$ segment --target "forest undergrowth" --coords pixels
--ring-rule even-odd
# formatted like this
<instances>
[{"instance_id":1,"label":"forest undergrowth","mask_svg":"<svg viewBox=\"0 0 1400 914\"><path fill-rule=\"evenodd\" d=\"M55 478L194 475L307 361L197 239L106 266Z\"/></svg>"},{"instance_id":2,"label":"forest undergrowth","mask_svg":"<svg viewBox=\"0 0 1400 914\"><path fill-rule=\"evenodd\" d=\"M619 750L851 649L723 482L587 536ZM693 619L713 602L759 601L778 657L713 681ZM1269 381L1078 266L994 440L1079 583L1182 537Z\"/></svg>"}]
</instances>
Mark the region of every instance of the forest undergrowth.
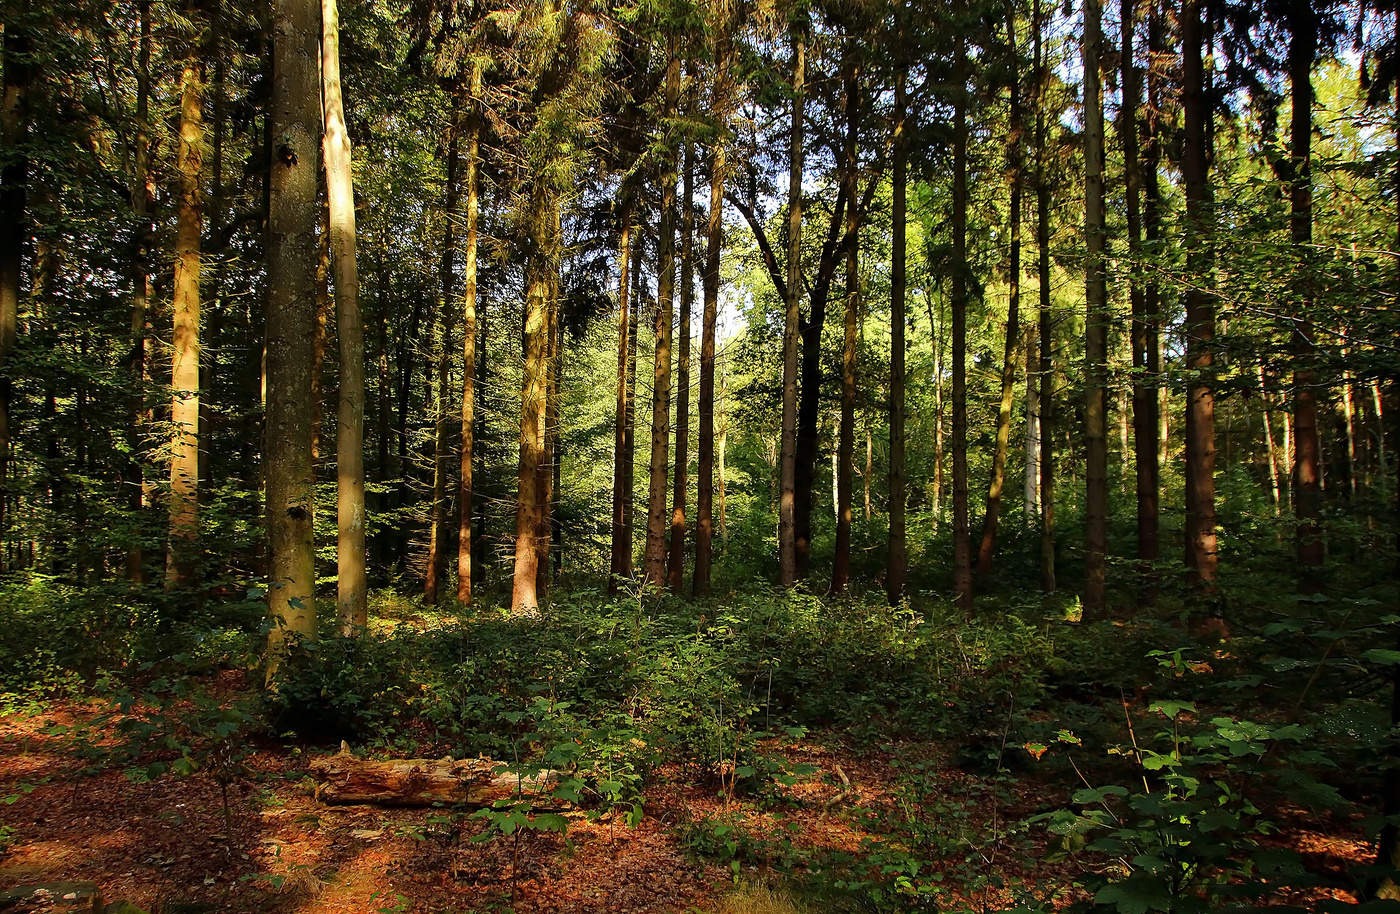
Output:
<instances>
[{"instance_id":1,"label":"forest undergrowth","mask_svg":"<svg viewBox=\"0 0 1400 914\"><path fill-rule=\"evenodd\" d=\"M291 652L276 690L261 690L261 599L206 601L200 613L172 623L170 613L37 578L6 583L3 593L5 722L3 873L86 879L87 859L52 853L105 804L139 804L162 830L187 815L209 825L180 885L140 883L142 842L99 863L148 905L182 897L223 910L363 910L371 895L378 910L691 910L767 892L803 910L1213 910L1351 905L1370 878L1380 775L1392 750L1384 692L1400 652L1379 648L1395 625L1393 584L1334 589L1330 595L1270 593L1245 576L1221 588L1228 627L1154 575L1157 607L1083 624L1073 597L990 592L969 616L930 594L890 606L877 596L835 599L757 586L696 603L638 591L611 599L598 590L560 588L538 616L517 617L493 607L427 609L388 590L374 595L369 636L344 639L329 631ZM312 796L306 763L343 741L360 757L497 758L505 771L562 773L550 797L518 795L489 807L414 811L325 806ZM345 863L306 850L318 841L359 846L373 876L336 885ZM294 838L258 839L272 812L290 810ZM127 810L121 831L141 830L142 813ZM630 863L617 842L648 850Z\"/></svg>"}]
</instances>

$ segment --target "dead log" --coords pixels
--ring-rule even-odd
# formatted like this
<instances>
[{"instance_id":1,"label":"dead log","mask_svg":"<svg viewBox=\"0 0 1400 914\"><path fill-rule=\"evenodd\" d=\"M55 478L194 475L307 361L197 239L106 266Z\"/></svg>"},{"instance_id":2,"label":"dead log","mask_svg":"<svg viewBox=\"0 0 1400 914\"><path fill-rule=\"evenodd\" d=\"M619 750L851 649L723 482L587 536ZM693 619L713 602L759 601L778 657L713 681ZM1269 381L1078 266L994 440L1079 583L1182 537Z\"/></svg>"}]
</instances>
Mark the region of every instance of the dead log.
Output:
<instances>
[{"instance_id":1,"label":"dead log","mask_svg":"<svg viewBox=\"0 0 1400 914\"><path fill-rule=\"evenodd\" d=\"M317 783L315 796L326 803L406 806L451 805L488 806L498 801L518 798L530 801L536 809L559 809L567 805L549 795L558 782L558 773L550 769L528 777L501 771L502 763L488 759L406 759L368 760L357 758L343 745L340 754L312 759L309 768Z\"/></svg>"}]
</instances>

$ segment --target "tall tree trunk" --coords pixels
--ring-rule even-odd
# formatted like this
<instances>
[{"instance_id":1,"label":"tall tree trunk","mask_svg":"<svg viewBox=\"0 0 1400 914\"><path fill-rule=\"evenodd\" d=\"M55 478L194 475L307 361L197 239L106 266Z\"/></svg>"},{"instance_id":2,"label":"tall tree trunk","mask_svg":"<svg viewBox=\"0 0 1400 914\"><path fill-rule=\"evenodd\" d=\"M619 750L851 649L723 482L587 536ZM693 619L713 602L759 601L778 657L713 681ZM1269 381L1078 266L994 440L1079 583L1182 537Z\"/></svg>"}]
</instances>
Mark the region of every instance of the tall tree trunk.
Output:
<instances>
[{"instance_id":1,"label":"tall tree trunk","mask_svg":"<svg viewBox=\"0 0 1400 914\"><path fill-rule=\"evenodd\" d=\"M1263 427L1266 449L1271 497L1276 515L1281 511L1280 463L1278 456L1272 429L1272 406L1267 385L1264 367L1262 362L1257 366Z\"/></svg>"},{"instance_id":2,"label":"tall tree trunk","mask_svg":"<svg viewBox=\"0 0 1400 914\"><path fill-rule=\"evenodd\" d=\"M125 480L127 508L133 518L141 518L146 504L146 482L139 454L142 422L145 414L145 387L147 367L146 325L153 288L150 271L150 253L154 240L153 212L155 195L150 165L151 149L149 109L151 32L150 12L151 0L143 0L139 5L139 41L137 75L136 128L131 195L135 225L132 249L132 283L129 368L132 390L127 441L129 456ZM134 586L145 583L144 555L139 534L127 551L127 578ZM3 518L4 482L0 478L0 518ZM4 546L3 530L0 526L0 546ZM0 468L5 459L0 455Z\"/></svg>"},{"instance_id":3,"label":"tall tree trunk","mask_svg":"<svg viewBox=\"0 0 1400 914\"><path fill-rule=\"evenodd\" d=\"M334 266L336 329L340 357L336 451L337 467L337 614L342 634L350 635L362 632L367 624L367 591L365 521L364 421L365 404L364 349L359 299L351 143L345 121L340 66L338 10L336 0L322 0L322 85L325 127L324 150L331 248Z\"/></svg>"},{"instance_id":4,"label":"tall tree trunk","mask_svg":"<svg viewBox=\"0 0 1400 914\"><path fill-rule=\"evenodd\" d=\"M673 497L668 564L669 588L676 594L683 592L686 548L686 501L688 488L691 314L693 307L693 158L692 145L688 140L685 144L681 199L680 310L677 346L676 410Z\"/></svg>"},{"instance_id":5,"label":"tall tree trunk","mask_svg":"<svg viewBox=\"0 0 1400 914\"><path fill-rule=\"evenodd\" d=\"M953 357L952 382L954 590L959 608L970 612L973 602L973 584L970 533L967 449L966 321L969 298L967 248L967 146L968 142L966 68L966 46L960 44L958 54L956 95L953 132L953 214L952 353Z\"/></svg>"},{"instance_id":6,"label":"tall tree trunk","mask_svg":"<svg viewBox=\"0 0 1400 914\"><path fill-rule=\"evenodd\" d=\"M984 577L990 574L996 548L996 540L1005 483L1005 470L1009 446L1020 329L1019 316L1021 265L1021 205L1023 176L1022 159L1023 128L1015 8L1009 5L1006 24L1010 66L1009 132L1007 142L1011 181L1009 208L1009 235L1008 310L1001 378L1001 390L991 477L988 490L983 530L977 561L977 574Z\"/></svg>"},{"instance_id":7,"label":"tall tree trunk","mask_svg":"<svg viewBox=\"0 0 1400 914\"><path fill-rule=\"evenodd\" d=\"M1158 557L1157 401L1154 378L1150 375L1149 364L1153 358L1152 320L1142 266L1142 237L1141 200L1143 180L1138 158L1139 144L1138 116L1142 98L1142 78L1134 56L1134 35L1137 19L1137 0L1120 0L1121 37L1121 82L1123 95L1119 133L1123 150L1129 257L1129 296L1131 308L1131 325L1133 425L1136 486L1138 557L1144 565L1144 574L1150 574L1150 564ZM1143 597L1151 597L1150 589L1144 589Z\"/></svg>"},{"instance_id":8,"label":"tall tree trunk","mask_svg":"<svg viewBox=\"0 0 1400 914\"><path fill-rule=\"evenodd\" d=\"M6 20L3 38L3 106L0 110L0 139L10 152L0 173L0 542L8 542L11 502L11 416L13 381L10 358L17 340L19 290L26 233L26 207L27 203L29 92L32 64L29 58L32 47L28 32L29 3L21 1L8 8L16 15Z\"/></svg>"},{"instance_id":9,"label":"tall tree trunk","mask_svg":"<svg viewBox=\"0 0 1400 914\"><path fill-rule=\"evenodd\" d=\"M1159 178L1163 71L1167 65L1163 16L1163 2L1150 0L1148 19L1147 129L1143 151L1143 216L1145 240L1150 253L1157 255L1162 239L1162 202ZM1161 468L1166 462L1168 434L1168 389L1163 379L1164 333L1164 297L1154 273L1146 280L1144 289L1146 374L1151 381L1152 401L1149 412L1156 424L1150 435L1156 448L1151 456L1152 481L1150 489L1158 515L1153 528L1158 540L1154 556L1160 556L1160 506Z\"/></svg>"},{"instance_id":10,"label":"tall tree trunk","mask_svg":"<svg viewBox=\"0 0 1400 914\"><path fill-rule=\"evenodd\" d=\"M541 602L546 599L550 581L551 559L557 532L555 503L558 496L558 462L560 331L559 322L559 262L553 261L549 278L548 345L546 368L547 383L546 390L544 432L544 457L539 469L537 488L540 494L541 514L537 538L539 554L537 568L537 597ZM555 206L551 211L551 238L561 238L559 209Z\"/></svg>"},{"instance_id":11,"label":"tall tree trunk","mask_svg":"<svg viewBox=\"0 0 1400 914\"><path fill-rule=\"evenodd\" d=\"M631 389L629 385L630 348L635 333L631 318L632 307L629 285L629 272L632 268L633 222L636 206L634 197L624 188L625 198L621 209L618 266L618 323L617 366L611 532L609 594L616 594L621 579L630 577L632 545L630 528L624 527L626 482L633 472L632 466L625 461L625 439L629 430Z\"/></svg>"},{"instance_id":12,"label":"tall tree trunk","mask_svg":"<svg viewBox=\"0 0 1400 914\"><path fill-rule=\"evenodd\" d=\"M1325 552L1321 525L1321 465L1317 401L1317 377L1312 362L1314 356L1311 280L1301 274L1295 289L1297 318L1293 323L1292 343L1295 360L1293 402L1295 447L1294 498L1297 526L1296 552L1301 585L1308 590L1320 586L1319 573ZM1313 93L1310 74L1317 52L1319 24L1308 0L1293 0L1288 15L1291 38L1288 55L1291 106L1290 191L1290 238L1296 249L1296 257L1301 264L1311 262L1312 222L1311 150Z\"/></svg>"},{"instance_id":13,"label":"tall tree trunk","mask_svg":"<svg viewBox=\"0 0 1400 914\"><path fill-rule=\"evenodd\" d=\"M926 300L933 350L933 395L934 405L932 421L933 426L934 464L930 497L931 528L935 533L941 525L946 487L946 447L944 425L945 403L946 323L941 312L936 317L931 295Z\"/></svg>"},{"instance_id":14,"label":"tall tree trunk","mask_svg":"<svg viewBox=\"0 0 1400 914\"><path fill-rule=\"evenodd\" d=\"M268 678L273 679L288 636L315 637L314 551L312 542L314 495L311 451L312 399L311 373L314 315L315 234L318 148L321 123L317 63L319 4L312 0L273 0L274 70L271 107L272 137L268 223L268 302L266 320L266 496L270 562L268 602L274 625L269 634Z\"/></svg>"},{"instance_id":15,"label":"tall tree trunk","mask_svg":"<svg viewBox=\"0 0 1400 914\"><path fill-rule=\"evenodd\" d=\"M785 587L791 587L797 579L796 530L796 449L799 310L801 277L802 179L804 152L805 81L806 36L802 25L796 25L792 36L793 70L792 80L793 102L789 139L788 252L783 352L779 527L780 582Z\"/></svg>"},{"instance_id":16,"label":"tall tree trunk","mask_svg":"<svg viewBox=\"0 0 1400 914\"><path fill-rule=\"evenodd\" d=\"M460 199L460 138L461 134L460 87L454 86L447 152L443 239L439 262L440 299L432 323L435 328L433 352L436 369L435 378L429 387L434 420L432 488L429 509L429 540L425 571L423 603L434 606L438 601L441 575L444 569L447 504L446 486L447 466L447 412L449 400L449 358L452 315L455 303L456 221Z\"/></svg>"},{"instance_id":17,"label":"tall tree trunk","mask_svg":"<svg viewBox=\"0 0 1400 914\"><path fill-rule=\"evenodd\" d=\"M659 225L657 300L654 325L655 337L652 413L649 470L648 522L644 559L644 572L647 583L659 587L666 585L667 532L668 528L667 496L670 418L672 326L674 306L677 159L674 145L668 135L661 177L661 211ZM665 80L665 111L673 114L678 111L680 80L680 60L673 40Z\"/></svg>"},{"instance_id":18,"label":"tall tree trunk","mask_svg":"<svg viewBox=\"0 0 1400 914\"><path fill-rule=\"evenodd\" d=\"M1212 198L1207 174L1209 158L1207 123L1210 116L1205 96L1202 57L1201 11L1199 0L1186 0L1182 13L1184 143L1182 168L1187 208L1188 271L1197 281L1186 293L1186 318L1188 385L1186 433L1186 522L1187 564L1196 585L1208 591L1213 589L1217 564L1214 498L1214 469L1215 459L1213 374L1214 298L1210 288L1214 265Z\"/></svg>"},{"instance_id":19,"label":"tall tree trunk","mask_svg":"<svg viewBox=\"0 0 1400 914\"><path fill-rule=\"evenodd\" d=\"M890 377L888 420L890 429L889 460L888 551L886 575L887 600L893 605L904 597L907 574L905 447L906 443L905 422L906 224L906 195L908 144L907 125L906 71L900 67L895 76L892 149L892 201L890 355Z\"/></svg>"},{"instance_id":20,"label":"tall tree trunk","mask_svg":"<svg viewBox=\"0 0 1400 914\"><path fill-rule=\"evenodd\" d=\"M847 187L846 232L847 237L843 332L841 409L835 472L836 496L836 541L830 590L832 594L843 594L849 585L852 523L852 493L859 294L859 208L855 205L858 162L857 139L859 124L859 74L853 49L845 49L844 88L846 110L845 165L844 177Z\"/></svg>"},{"instance_id":21,"label":"tall tree trunk","mask_svg":"<svg viewBox=\"0 0 1400 914\"><path fill-rule=\"evenodd\" d=\"M1046 170L1046 94L1050 84L1050 76L1044 55L1043 37L1044 25L1039 0L1033 3L1032 51L1035 56L1036 78L1036 272L1038 287L1036 376L1040 386L1040 590L1052 593L1056 587L1054 506L1054 421L1057 417L1054 399L1054 316L1050 311L1050 182Z\"/></svg>"},{"instance_id":22,"label":"tall tree trunk","mask_svg":"<svg viewBox=\"0 0 1400 914\"><path fill-rule=\"evenodd\" d=\"M1098 0L1086 0L1084 11L1085 22L1083 39L1086 274L1085 371L1086 400L1085 404L1086 480L1085 513L1086 535L1085 576L1083 611L1085 619L1102 618L1106 611L1105 575L1107 542L1107 344L1110 319L1106 285L1105 242L1103 118L1100 73L1101 43L1101 12Z\"/></svg>"},{"instance_id":23,"label":"tall tree trunk","mask_svg":"<svg viewBox=\"0 0 1400 914\"><path fill-rule=\"evenodd\" d=\"M709 594L713 548L713 517L715 426L714 418L716 343L720 270L723 234L723 194L727 168L725 142L719 138L713 145L711 155L711 179L706 228L706 249L702 286L703 306L699 392L698 465L696 549L693 590L696 597ZM720 67L727 65L722 56Z\"/></svg>"},{"instance_id":24,"label":"tall tree trunk","mask_svg":"<svg viewBox=\"0 0 1400 914\"><path fill-rule=\"evenodd\" d=\"M544 493L541 489L541 469L545 464L545 428L548 393L551 277L557 269L557 240L551 235L554 221L551 211L558 205L538 178L531 191L523 334L524 368L522 378L521 420L512 609L513 614L533 614L538 612L539 602L537 591L540 550L538 540L544 516Z\"/></svg>"},{"instance_id":25,"label":"tall tree trunk","mask_svg":"<svg viewBox=\"0 0 1400 914\"><path fill-rule=\"evenodd\" d=\"M1035 324L1027 323L1025 330L1024 350L1025 354L1025 406L1023 504L1023 513L1028 527L1037 520L1040 508L1039 468L1041 443L1041 424L1039 390L1036 379L1038 335Z\"/></svg>"},{"instance_id":26,"label":"tall tree trunk","mask_svg":"<svg viewBox=\"0 0 1400 914\"><path fill-rule=\"evenodd\" d=\"M631 317L629 322L626 376L626 417L624 425L623 448L622 507L623 547L620 578L631 579L634 574L634 543L633 538L635 503L635 443L637 398L636 393L638 340L643 311L643 292L641 280L644 246L639 224L634 229L631 257Z\"/></svg>"},{"instance_id":27,"label":"tall tree trunk","mask_svg":"<svg viewBox=\"0 0 1400 914\"><path fill-rule=\"evenodd\" d=\"M473 570L473 464L475 453L476 412L475 401L478 338L477 281L479 198L479 163L481 116L480 111L482 88L480 66L472 64L469 91L469 128L467 138L465 183L467 196L464 233L463 352L463 387L461 404L462 440L459 466L458 515L457 601L466 606L472 602Z\"/></svg>"},{"instance_id":28,"label":"tall tree trunk","mask_svg":"<svg viewBox=\"0 0 1400 914\"><path fill-rule=\"evenodd\" d=\"M203 200L201 188L204 150L203 99L203 66L198 38L191 38L182 73L177 162L178 181L177 226L172 304L173 320L171 390L171 439L169 537L165 583L167 591L192 586L198 559L199 415L200 391L200 283ZM192 6L186 12L197 23L198 12Z\"/></svg>"}]
</instances>

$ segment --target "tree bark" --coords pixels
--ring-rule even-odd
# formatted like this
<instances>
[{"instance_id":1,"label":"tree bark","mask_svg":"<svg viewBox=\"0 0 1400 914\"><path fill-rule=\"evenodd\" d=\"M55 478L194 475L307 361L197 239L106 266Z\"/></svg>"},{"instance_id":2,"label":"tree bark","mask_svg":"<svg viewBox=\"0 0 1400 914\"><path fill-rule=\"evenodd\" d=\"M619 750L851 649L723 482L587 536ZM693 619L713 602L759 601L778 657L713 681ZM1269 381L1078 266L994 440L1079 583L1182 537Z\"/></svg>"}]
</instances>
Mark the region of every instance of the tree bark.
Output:
<instances>
[{"instance_id":1,"label":"tree bark","mask_svg":"<svg viewBox=\"0 0 1400 914\"><path fill-rule=\"evenodd\" d=\"M153 288L150 271L150 260L154 237L153 211L155 202L155 189L151 174L151 147L149 110L151 31L150 12L151 0L143 0L139 5L139 41L137 73L136 129L131 194L135 226L132 242L132 277L129 370L132 389L127 441L129 456L124 482L126 489L126 505L133 518L140 518L146 505L146 480L139 455L142 423L145 415L145 385L147 378L147 319ZM144 552L138 535L127 551L127 578L134 586L145 584ZM4 480L0 477L0 520L4 519ZM4 546L3 530L0 526L0 550ZM5 459L0 455L0 469Z\"/></svg>"},{"instance_id":2,"label":"tree bark","mask_svg":"<svg viewBox=\"0 0 1400 914\"><path fill-rule=\"evenodd\" d=\"M557 242L552 236L552 210L557 204L542 183L543 178L538 178L531 192L522 343L524 362L522 381L521 415L512 606L512 614L536 614L539 607L537 590L540 550L537 542L544 515L541 469L545 463L545 428L549 380L548 376L551 275L556 268Z\"/></svg>"},{"instance_id":3,"label":"tree bark","mask_svg":"<svg viewBox=\"0 0 1400 914\"><path fill-rule=\"evenodd\" d=\"M790 588L797 579L796 530L796 447L799 310L801 265L802 190L805 102L805 30L798 24L792 36L792 81L793 103L789 139L788 252L783 350L779 523L780 584Z\"/></svg>"},{"instance_id":4,"label":"tree bark","mask_svg":"<svg viewBox=\"0 0 1400 914\"><path fill-rule=\"evenodd\" d=\"M314 496L311 452L312 398L311 367L313 342L317 155L321 122L317 62L319 5L313 0L273 0L274 67L271 109L272 137L268 223L268 305L266 319L267 398L266 417L266 493L270 564L268 602L274 625L269 634L268 678L273 679L288 636L315 637L314 555L312 537Z\"/></svg>"},{"instance_id":5,"label":"tree bark","mask_svg":"<svg viewBox=\"0 0 1400 914\"><path fill-rule=\"evenodd\" d=\"M461 404L462 441L459 461L458 512L457 601L468 606L472 601L473 573L473 464L475 455L476 407L475 401L478 339L477 283L479 199L479 165L482 85L480 67L473 63L469 83L469 118L466 155L466 207L464 233L464 287L462 309L464 333L463 348L463 386Z\"/></svg>"},{"instance_id":6,"label":"tree bark","mask_svg":"<svg viewBox=\"0 0 1400 914\"><path fill-rule=\"evenodd\" d=\"M1099 72L1102 40L1099 0L1086 0L1084 9L1085 23L1082 49L1084 80L1085 231L1086 239L1085 405L1086 479L1085 519L1086 529L1085 582L1082 611L1086 620L1101 618L1106 614L1105 582L1107 535L1107 347L1110 316L1108 308L1105 255L1104 165L1102 97Z\"/></svg>"},{"instance_id":7,"label":"tree bark","mask_svg":"<svg viewBox=\"0 0 1400 914\"><path fill-rule=\"evenodd\" d=\"M686 544L686 505L688 488L691 314L693 307L693 160L692 145L688 140L685 144L682 178L680 262L680 311L677 346L675 449L673 473L673 505L670 528L670 544L668 558L668 580L671 591L677 594L683 593Z\"/></svg>"},{"instance_id":8,"label":"tree bark","mask_svg":"<svg viewBox=\"0 0 1400 914\"><path fill-rule=\"evenodd\" d=\"M17 340L18 326L18 307L27 221L29 92L32 64L29 58L32 46L28 31L29 3L21 2L14 5L15 18L6 20L2 47L4 69L3 106L0 110L0 139L10 153L0 173L0 543L8 542L11 502L11 414L13 387L11 356Z\"/></svg>"},{"instance_id":9,"label":"tree bark","mask_svg":"<svg viewBox=\"0 0 1400 914\"><path fill-rule=\"evenodd\" d=\"M1055 413L1053 347L1053 315L1051 310L1050 189L1046 165L1047 149L1046 109L1049 78L1043 47L1044 22L1039 0L1033 0L1033 56L1036 77L1035 169L1037 269L1038 277L1037 377L1040 403L1040 512L1039 565L1041 590L1054 593L1056 587L1056 561L1054 437Z\"/></svg>"},{"instance_id":10,"label":"tree bark","mask_svg":"<svg viewBox=\"0 0 1400 914\"><path fill-rule=\"evenodd\" d=\"M167 592L192 586L198 559L198 504L200 432L200 284L203 207L202 179L205 132L203 121L203 66L198 38L191 38L182 72L177 161L178 180L175 267L172 296L171 441L169 531L165 584ZM197 23L200 16L192 6L185 12Z\"/></svg>"},{"instance_id":11,"label":"tree bark","mask_svg":"<svg viewBox=\"0 0 1400 914\"><path fill-rule=\"evenodd\" d=\"M1187 367L1189 372L1186 426L1186 561L1193 583L1202 590L1213 591L1217 565L1214 498L1215 443L1214 438L1213 343L1215 328L1214 299L1210 289L1214 267L1212 200L1207 171L1209 158L1207 123L1210 116L1205 96L1202 57L1201 8L1198 0L1186 0L1182 13L1184 146L1182 168L1187 208L1188 270L1197 282L1186 294Z\"/></svg>"},{"instance_id":12,"label":"tree bark","mask_svg":"<svg viewBox=\"0 0 1400 914\"><path fill-rule=\"evenodd\" d=\"M1301 587L1310 591L1320 586L1319 576L1325 550L1321 526L1321 465L1317 400L1317 377L1311 361L1315 356L1313 323L1311 319L1312 293L1310 278L1301 274L1295 288L1297 315L1293 323L1292 344L1295 361L1293 399L1295 451L1294 476L1294 500L1297 523L1296 553ZM1307 0L1293 0L1288 15L1291 36L1288 59L1291 104L1290 195L1290 239L1295 246L1298 262L1306 264L1311 260L1312 226L1311 149L1313 93L1311 71L1318 45L1318 26L1316 16Z\"/></svg>"},{"instance_id":13,"label":"tree bark","mask_svg":"<svg viewBox=\"0 0 1400 914\"><path fill-rule=\"evenodd\" d=\"M1137 0L1120 0L1121 37L1121 81L1123 96L1119 134L1123 148L1129 261L1129 295L1131 310L1132 389L1138 555L1144 576L1150 578L1151 564L1158 558L1159 496L1157 456L1157 398L1154 378L1150 369L1155 341L1142 264L1142 229L1141 204L1143 177L1139 162L1139 110L1142 99L1142 77L1134 56L1134 35L1137 19ZM1151 599L1151 588L1144 588L1141 596Z\"/></svg>"},{"instance_id":14,"label":"tree bark","mask_svg":"<svg viewBox=\"0 0 1400 914\"><path fill-rule=\"evenodd\" d=\"M666 584L667 531L668 527L667 496L670 418L672 323L674 307L676 190L677 174L676 152L670 138L665 137L666 149L661 177L661 211L660 215L657 287L658 300L655 308L652 417L649 468L648 519L644 559L644 575L647 583L660 588ZM680 60L673 41L665 79L665 111L673 113L678 110L680 79Z\"/></svg>"},{"instance_id":15,"label":"tree bark","mask_svg":"<svg viewBox=\"0 0 1400 914\"><path fill-rule=\"evenodd\" d=\"M502 763L485 758L456 760L404 759L374 760L358 759L343 748L340 754L312 759L308 768L316 782L315 797L322 802L406 806L456 805L485 806L519 797L529 798L534 809L559 809L563 805L548 796L558 780L558 773L549 769L529 778L500 771Z\"/></svg>"},{"instance_id":16,"label":"tree bark","mask_svg":"<svg viewBox=\"0 0 1400 914\"><path fill-rule=\"evenodd\" d=\"M1281 511L1280 466L1272 428L1272 409L1263 362L1257 366L1261 406L1261 411L1266 450L1271 498L1276 515Z\"/></svg>"},{"instance_id":17,"label":"tree bark","mask_svg":"<svg viewBox=\"0 0 1400 914\"><path fill-rule=\"evenodd\" d=\"M1010 69L1009 131L1007 141L1011 181L1009 208L1009 234L1008 311L1001 377L1001 389L993 461L982 534L977 561L977 573L980 578L990 574L996 548L996 540L1005 483L1005 471L1009 446L1020 330L1019 321L1021 254L1022 144L1023 134L1015 8L1008 7L1007 22Z\"/></svg>"},{"instance_id":18,"label":"tree bark","mask_svg":"<svg viewBox=\"0 0 1400 914\"><path fill-rule=\"evenodd\" d=\"M617 365L611 529L609 594L616 594L621 580L631 576L631 530L624 525L626 482L633 472L632 466L625 459L625 442L629 429L632 391L629 382L630 348L635 333L631 318L632 305L629 284L629 272L632 268L633 222L636 206L634 198L625 187L622 192L625 196L621 210L618 261L618 322Z\"/></svg>"},{"instance_id":19,"label":"tree bark","mask_svg":"<svg viewBox=\"0 0 1400 914\"><path fill-rule=\"evenodd\" d=\"M844 93L846 109L845 166L844 177L847 187L846 233L847 237L843 332L841 409L835 472L836 496L836 541L830 592L834 595L844 594L849 584L852 525L852 493L859 294L858 208L854 205L858 165L857 138L859 126L859 71L852 48L845 49Z\"/></svg>"},{"instance_id":20,"label":"tree bark","mask_svg":"<svg viewBox=\"0 0 1400 914\"><path fill-rule=\"evenodd\" d=\"M956 94L953 131L953 205L952 353L952 402L954 590L958 607L969 613L973 603L973 584L970 534L967 450L967 405L966 374L968 286L967 237L967 148L968 142L966 68L966 46L960 43L958 54Z\"/></svg>"},{"instance_id":21,"label":"tree bark","mask_svg":"<svg viewBox=\"0 0 1400 914\"><path fill-rule=\"evenodd\" d=\"M441 578L444 569L447 504L447 414L449 399L449 354L455 290L456 224L460 199L460 87L454 86L447 150L443 237L439 263L440 300L433 319L435 377L429 388L434 420L432 485L429 508L429 541L425 570L423 602L428 605L437 605Z\"/></svg>"},{"instance_id":22,"label":"tree bark","mask_svg":"<svg viewBox=\"0 0 1400 914\"><path fill-rule=\"evenodd\" d=\"M890 379L888 418L890 429L888 531L888 551L886 575L886 596L891 605L903 599L906 586L907 568L906 532L905 421L906 223L906 195L908 144L907 123L906 71L900 67L895 77L892 148L892 202L890 354Z\"/></svg>"},{"instance_id":23,"label":"tree bark","mask_svg":"<svg viewBox=\"0 0 1400 914\"><path fill-rule=\"evenodd\" d=\"M720 138L714 142L711 154L711 179L706 228L706 249L702 286L703 306L699 392L698 465L696 549L693 590L696 596L706 596L710 591L713 544L713 517L715 430L714 416L715 396L716 341L720 271L723 235L723 194L727 168L725 142ZM722 57L720 67L726 66L728 60Z\"/></svg>"},{"instance_id":24,"label":"tree bark","mask_svg":"<svg viewBox=\"0 0 1400 914\"><path fill-rule=\"evenodd\" d=\"M325 130L323 142L335 289L336 331L340 357L336 448L337 470L337 616L342 634L353 635L364 631L367 624L367 575L366 571L364 438L365 386L363 330L360 311L351 143L344 115L343 90L340 74L339 27L337 0L322 0L322 84Z\"/></svg>"}]
</instances>

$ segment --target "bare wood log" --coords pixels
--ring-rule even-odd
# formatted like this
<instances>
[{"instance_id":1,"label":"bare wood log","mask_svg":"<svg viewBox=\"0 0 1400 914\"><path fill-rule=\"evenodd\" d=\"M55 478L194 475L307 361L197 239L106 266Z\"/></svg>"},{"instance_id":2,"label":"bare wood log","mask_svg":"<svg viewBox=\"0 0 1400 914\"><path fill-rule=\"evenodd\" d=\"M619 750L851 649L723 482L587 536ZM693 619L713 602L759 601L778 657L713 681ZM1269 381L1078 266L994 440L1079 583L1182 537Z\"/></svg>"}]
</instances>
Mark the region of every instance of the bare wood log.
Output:
<instances>
[{"instance_id":1,"label":"bare wood log","mask_svg":"<svg viewBox=\"0 0 1400 914\"><path fill-rule=\"evenodd\" d=\"M558 772L547 770L527 777L500 771L502 763L489 759L393 759L381 761L358 759L343 748L339 754L314 759L308 766L317 783L315 796L326 803L419 806L438 804L484 806L515 797L530 800L537 809L558 809L568 805L549 795L559 780Z\"/></svg>"}]
</instances>

